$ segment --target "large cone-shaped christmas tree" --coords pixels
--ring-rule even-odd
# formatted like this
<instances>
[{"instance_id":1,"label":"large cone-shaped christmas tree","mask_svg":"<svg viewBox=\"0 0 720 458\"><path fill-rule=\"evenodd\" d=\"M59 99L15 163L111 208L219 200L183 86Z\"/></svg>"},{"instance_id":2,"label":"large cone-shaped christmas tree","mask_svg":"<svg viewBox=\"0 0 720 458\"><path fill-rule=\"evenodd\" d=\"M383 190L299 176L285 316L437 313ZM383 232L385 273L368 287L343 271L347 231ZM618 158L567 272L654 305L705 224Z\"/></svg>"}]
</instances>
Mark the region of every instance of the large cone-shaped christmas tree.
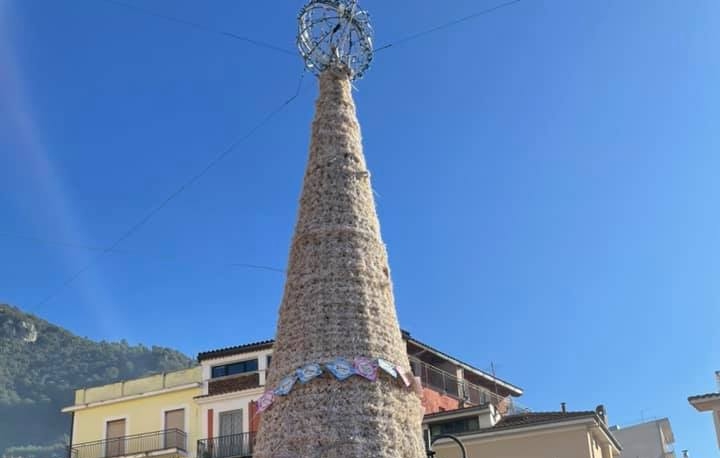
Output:
<instances>
[{"instance_id":1,"label":"large cone-shaped christmas tree","mask_svg":"<svg viewBox=\"0 0 720 458\"><path fill-rule=\"evenodd\" d=\"M409 370L408 358L396 315L386 250L381 238L369 175L366 166L348 72L331 67L319 76L320 93L317 101L308 163L305 175L298 218L290 254L288 271L272 360L267 380L269 390L280 392L294 381L290 391L283 395L275 395L273 403L263 414L254 456L261 458L289 457L308 458L323 457L368 458L375 457L420 458L425 456L421 431L422 409L418 394L381 367L374 382L357 374L341 381L324 366L340 358L351 362L360 357L391 362L407 374ZM323 368L323 374L304 383L295 379L296 369L315 363Z\"/></svg>"}]
</instances>

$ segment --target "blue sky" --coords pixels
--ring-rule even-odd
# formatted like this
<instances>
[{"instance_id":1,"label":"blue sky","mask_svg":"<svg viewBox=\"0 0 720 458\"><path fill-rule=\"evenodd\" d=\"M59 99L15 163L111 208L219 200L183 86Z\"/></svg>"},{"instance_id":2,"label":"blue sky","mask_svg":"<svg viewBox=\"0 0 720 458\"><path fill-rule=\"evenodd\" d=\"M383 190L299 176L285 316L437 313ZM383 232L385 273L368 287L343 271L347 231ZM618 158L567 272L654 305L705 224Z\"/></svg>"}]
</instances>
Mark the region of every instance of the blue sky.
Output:
<instances>
[{"instance_id":1,"label":"blue sky","mask_svg":"<svg viewBox=\"0 0 720 458\"><path fill-rule=\"evenodd\" d=\"M401 324L416 337L485 369L494 361L500 376L526 389L522 401L536 410L555 410L563 402L580 411L605 403L612 423L628 424L652 417L670 416L680 449L688 448L695 457L718 456L710 417L691 410L685 397L714 389L713 371L720 368L720 268L719 219L720 75L720 4L714 1L530 0L379 53L355 93L385 241L388 245ZM0 0L0 253L0 299L89 337L171 346L188 353L272 337L284 276L272 271L231 267L239 262L285 267L305 162L316 87L314 77L306 77L300 97L150 221L51 300L41 301L98 254L82 247L106 247L233 141L294 93L302 68L301 59L151 16L102 0L64 2ZM133 0L151 10L293 49L296 15L302 1L269 2ZM411 1L366 0L380 44L496 4L485 0Z\"/></svg>"}]
</instances>

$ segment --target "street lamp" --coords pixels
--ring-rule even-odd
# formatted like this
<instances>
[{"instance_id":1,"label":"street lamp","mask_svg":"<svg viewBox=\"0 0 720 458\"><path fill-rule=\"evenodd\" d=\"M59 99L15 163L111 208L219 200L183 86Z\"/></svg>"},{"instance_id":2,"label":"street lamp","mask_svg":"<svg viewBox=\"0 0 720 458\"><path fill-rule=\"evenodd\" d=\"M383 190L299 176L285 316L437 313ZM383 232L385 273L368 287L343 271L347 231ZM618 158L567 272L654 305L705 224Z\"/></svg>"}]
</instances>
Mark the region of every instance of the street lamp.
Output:
<instances>
[{"instance_id":1,"label":"street lamp","mask_svg":"<svg viewBox=\"0 0 720 458\"><path fill-rule=\"evenodd\" d=\"M467 458L466 450L464 444L460 440L460 439L453 435L447 434L443 434L433 437L429 444L427 451L427 458L435 458L436 452L432 450L432 446L440 439L449 439L453 441L458 445L461 450L462 454L462 458Z\"/></svg>"}]
</instances>

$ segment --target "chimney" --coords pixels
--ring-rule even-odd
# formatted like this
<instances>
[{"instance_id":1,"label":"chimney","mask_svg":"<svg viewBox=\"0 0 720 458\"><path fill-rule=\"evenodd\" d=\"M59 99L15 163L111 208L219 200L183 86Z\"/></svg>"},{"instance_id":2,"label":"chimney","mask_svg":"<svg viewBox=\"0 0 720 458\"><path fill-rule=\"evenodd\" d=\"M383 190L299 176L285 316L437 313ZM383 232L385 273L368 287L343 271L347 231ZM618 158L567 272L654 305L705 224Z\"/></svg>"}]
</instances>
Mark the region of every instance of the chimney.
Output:
<instances>
[{"instance_id":1,"label":"chimney","mask_svg":"<svg viewBox=\"0 0 720 458\"><path fill-rule=\"evenodd\" d=\"M596 413L603 423L607 425L607 418L606 411L604 405L601 404L596 407Z\"/></svg>"},{"instance_id":2,"label":"chimney","mask_svg":"<svg viewBox=\"0 0 720 458\"><path fill-rule=\"evenodd\" d=\"M562 413L566 413L566 404L565 402L561 402L561 411Z\"/></svg>"}]
</instances>

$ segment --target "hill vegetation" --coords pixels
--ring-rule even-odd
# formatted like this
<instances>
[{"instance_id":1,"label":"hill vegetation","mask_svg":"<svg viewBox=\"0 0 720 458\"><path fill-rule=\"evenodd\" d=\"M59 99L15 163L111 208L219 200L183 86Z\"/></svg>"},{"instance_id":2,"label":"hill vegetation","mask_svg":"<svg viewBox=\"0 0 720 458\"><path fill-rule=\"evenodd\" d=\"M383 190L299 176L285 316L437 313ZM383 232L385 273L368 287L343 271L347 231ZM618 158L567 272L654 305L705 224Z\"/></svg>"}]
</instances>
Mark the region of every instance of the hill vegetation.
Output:
<instances>
[{"instance_id":1,"label":"hill vegetation","mask_svg":"<svg viewBox=\"0 0 720 458\"><path fill-rule=\"evenodd\" d=\"M175 350L159 347L132 346L125 342L97 342L77 336L66 330L11 306L0 304L0 452L5 457L45 458L66 456L65 446L70 428L70 415L60 413L61 408L72 404L74 388L95 386L156 373L177 370L194 365L191 359Z\"/></svg>"}]
</instances>

